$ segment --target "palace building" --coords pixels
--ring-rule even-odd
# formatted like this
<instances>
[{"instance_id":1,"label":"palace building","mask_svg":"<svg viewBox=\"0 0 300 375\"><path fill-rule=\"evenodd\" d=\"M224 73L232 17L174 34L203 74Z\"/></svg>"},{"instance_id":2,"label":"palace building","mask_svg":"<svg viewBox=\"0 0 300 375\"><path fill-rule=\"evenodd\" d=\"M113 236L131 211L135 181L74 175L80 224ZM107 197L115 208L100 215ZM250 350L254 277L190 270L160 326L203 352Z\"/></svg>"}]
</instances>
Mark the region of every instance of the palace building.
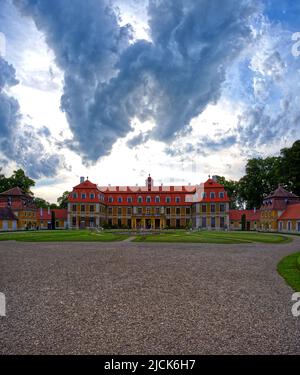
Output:
<instances>
[{"instance_id":1,"label":"palace building","mask_svg":"<svg viewBox=\"0 0 300 375\"><path fill-rule=\"evenodd\" d=\"M31 195L24 193L19 187L15 187L1 193L0 194L0 208L5 208L13 213L13 214L16 219L11 221L3 219L2 230L22 230L36 228L36 207L34 203L34 199ZM8 214L8 211L5 212Z\"/></svg>"},{"instance_id":2,"label":"palace building","mask_svg":"<svg viewBox=\"0 0 300 375\"><path fill-rule=\"evenodd\" d=\"M112 228L149 229L182 228L224 229L229 228L229 200L223 185L217 183L214 177L199 185L167 186L161 185L155 186L150 174L144 186L98 186L87 179L81 178L80 184L74 187L69 197L68 204L68 228L75 228L99 227L105 225Z\"/></svg>"},{"instance_id":3,"label":"palace building","mask_svg":"<svg viewBox=\"0 0 300 375\"><path fill-rule=\"evenodd\" d=\"M261 225L261 230L270 231L283 231L283 219L288 217L286 216L282 216L286 210L291 213L291 207L296 204L300 202L298 196L288 191L279 184L278 188L263 200L263 203L260 209L261 213L260 223ZM295 207L298 214L298 219L300 219L299 204ZM281 218L279 223L280 216Z\"/></svg>"}]
</instances>

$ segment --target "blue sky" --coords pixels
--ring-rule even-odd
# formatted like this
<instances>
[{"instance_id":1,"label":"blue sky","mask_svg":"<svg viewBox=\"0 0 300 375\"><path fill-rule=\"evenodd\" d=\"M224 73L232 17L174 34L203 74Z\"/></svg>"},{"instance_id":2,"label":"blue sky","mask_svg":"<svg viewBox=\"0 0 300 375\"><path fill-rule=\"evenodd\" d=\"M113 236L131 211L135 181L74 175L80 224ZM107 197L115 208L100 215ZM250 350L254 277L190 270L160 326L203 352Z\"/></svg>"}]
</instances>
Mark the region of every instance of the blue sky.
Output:
<instances>
[{"instance_id":1,"label":"blue sky","mask_svg":"<svg viewBox=\"0 0 300 375\"><path fill-rule=\"evenodd\" d=\"M159 0L85 0L0 0L0 31L5 38L6 48L0 46L0 160L3 171L9 174L15 167L21 167L37 181L36 194L53 201L63 192L77 183L82 174L100 185L144 183L146 174L151 173L156 183L173 184L199 183L207 178L207 174L218 174L234 179L242 177L247 158L277 154L282 147L289 146L300 137L299 81L300 73L300 57L298 51L300 3L292 0Z\"/></svg>"}]
</instances>

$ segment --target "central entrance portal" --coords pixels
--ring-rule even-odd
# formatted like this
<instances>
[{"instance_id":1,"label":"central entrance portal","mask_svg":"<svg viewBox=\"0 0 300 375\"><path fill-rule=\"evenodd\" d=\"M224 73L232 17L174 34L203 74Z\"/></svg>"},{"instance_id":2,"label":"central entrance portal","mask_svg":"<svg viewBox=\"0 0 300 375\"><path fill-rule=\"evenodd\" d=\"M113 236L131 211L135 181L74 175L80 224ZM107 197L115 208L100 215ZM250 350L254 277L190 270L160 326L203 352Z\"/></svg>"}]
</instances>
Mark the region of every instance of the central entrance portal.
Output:
<instances>
[{"instance_id":1,"label":"central entrance portal","mask_svg":"<svg viewBox=\"0 0 300 375\"><path fill-rule=\"evenodd\" d=\"M155 229L160 229L160 219L155 219Z\"/></svg>"}]
</instances>

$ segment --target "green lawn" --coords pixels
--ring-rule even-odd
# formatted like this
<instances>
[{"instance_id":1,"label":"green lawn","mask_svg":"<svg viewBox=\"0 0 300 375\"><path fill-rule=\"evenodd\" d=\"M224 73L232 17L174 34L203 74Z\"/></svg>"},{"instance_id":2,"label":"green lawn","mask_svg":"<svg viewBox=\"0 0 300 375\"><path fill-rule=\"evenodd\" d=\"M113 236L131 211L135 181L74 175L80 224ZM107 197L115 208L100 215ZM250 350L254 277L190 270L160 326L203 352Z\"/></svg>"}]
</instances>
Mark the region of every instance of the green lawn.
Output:
<instances>
[{"instance_id":1,"label":"green lawn","mask_svg":"<svg viewBox=\"0 0 300 375\"><path fill-rule=\"evenodd\" d=\"M286 243L292 241L289 237L277 234L270 234L251 232L232 232L204 231L196 232L182 231L174 231L170 232L164 232L160 234L138 235L134 242L174 242L197 243L218 243L223 244L246 243L258 242L275 244L278 243Z\"/></svg>"},{"instance_id":2,"label":"green lawn","mask_svg":"<svg viewBox=\"0 0 300 375\"><path fill-rule=\"evenodd\" d=\"M293 289L300 292L300 252L298 252L285 257L280 261L277 267L278 272Z\"/></svg>"},{"instance_id":3,"label":"green lawn","mask_svg":"<svg viewBox=\"0 0 300 375\"><path fill-rule=\"evenodd\" d=\"M121 241L129 237L128 235L118 234L119 233L103 232L98 233L85 230L51 230L47 231L22 232L4 233L0 233L0 241L12 240L30 242L49 242L56 241L60 242L65 241L88 241L86 242L97 241L107 242L116 241Z\"/></svg>"}]
</instances>

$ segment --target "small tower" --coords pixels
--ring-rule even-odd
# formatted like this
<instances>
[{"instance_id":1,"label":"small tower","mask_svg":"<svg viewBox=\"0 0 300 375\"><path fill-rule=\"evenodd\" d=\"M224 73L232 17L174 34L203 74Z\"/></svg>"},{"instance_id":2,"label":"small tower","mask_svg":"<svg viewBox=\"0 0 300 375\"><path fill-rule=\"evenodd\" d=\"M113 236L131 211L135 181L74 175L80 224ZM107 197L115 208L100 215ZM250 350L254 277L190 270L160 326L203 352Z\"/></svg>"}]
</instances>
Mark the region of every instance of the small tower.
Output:
<instances>
[{"instance_id":1,"label":"small tower","mask_svg":"<svg viewBox=\"0 0 300 375\"><path fill-rule=\"evenodd\" d=\"M153 180L150 175L150 173L146 181L146 184L148 191L151 191L151 189L153 185Z\"/></svg>"}]
</instances>

